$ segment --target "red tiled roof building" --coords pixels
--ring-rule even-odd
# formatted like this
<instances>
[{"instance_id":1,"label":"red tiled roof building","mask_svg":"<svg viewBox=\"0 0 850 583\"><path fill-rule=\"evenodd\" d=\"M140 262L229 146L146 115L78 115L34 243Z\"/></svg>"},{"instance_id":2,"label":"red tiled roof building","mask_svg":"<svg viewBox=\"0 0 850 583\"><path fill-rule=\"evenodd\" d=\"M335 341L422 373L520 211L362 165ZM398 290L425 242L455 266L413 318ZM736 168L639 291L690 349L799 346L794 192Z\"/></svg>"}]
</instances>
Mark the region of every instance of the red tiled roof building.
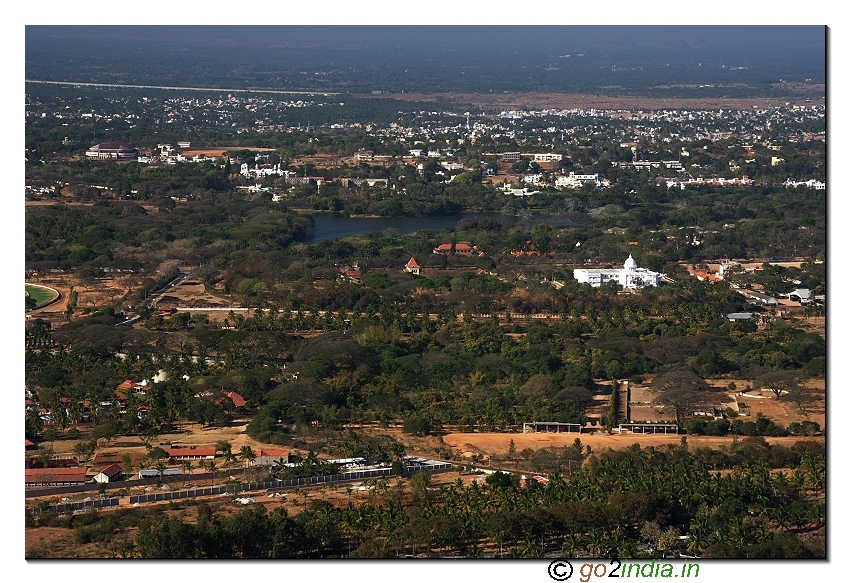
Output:
<instances>
[{"instance_id":1,"label":"red tiled roof building","mask_svg":"<svg viewBox=\"0 0 850 583\"><path fill-rule=\"evenodd\" d=\"M420 275L421 267L412 256L405 266L404 271L411 273L415 275Z\"/></svg>"}]
</instances>

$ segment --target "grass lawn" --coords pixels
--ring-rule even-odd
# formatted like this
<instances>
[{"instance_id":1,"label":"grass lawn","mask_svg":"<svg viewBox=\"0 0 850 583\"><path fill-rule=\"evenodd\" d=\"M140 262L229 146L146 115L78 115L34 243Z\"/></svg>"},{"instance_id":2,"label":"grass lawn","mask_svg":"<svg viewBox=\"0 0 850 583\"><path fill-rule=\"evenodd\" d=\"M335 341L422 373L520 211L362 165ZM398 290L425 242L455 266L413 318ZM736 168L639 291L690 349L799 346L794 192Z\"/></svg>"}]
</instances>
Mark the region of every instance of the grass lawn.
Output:
<instances>
[{"instance_id":1,"label":"grass lawn","mask_svg":"<svg viewBox=\"0 0 850 583\"><path fill-rule=\"evenodd\" d=\"M54 297L55 293L54 293L49 290L42 288L26 285L25 288L27 294L35 300L37 305L40 305Z\"/></svg>"}]
</instances>

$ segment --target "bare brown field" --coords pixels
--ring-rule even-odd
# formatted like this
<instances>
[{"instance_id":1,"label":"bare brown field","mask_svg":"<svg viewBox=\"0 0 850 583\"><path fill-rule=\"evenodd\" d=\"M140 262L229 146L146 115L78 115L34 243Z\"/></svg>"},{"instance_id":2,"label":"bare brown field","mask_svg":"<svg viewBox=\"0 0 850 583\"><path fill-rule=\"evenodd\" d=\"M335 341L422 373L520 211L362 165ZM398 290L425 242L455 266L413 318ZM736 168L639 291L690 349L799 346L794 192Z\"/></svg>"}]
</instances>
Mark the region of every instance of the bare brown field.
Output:
<instances>
[{"instance_id":1,"label":"bare brown field","mask_svg":"<svg viewBox=\"0 0 850 583\"><path fill-rule=\"evenodd\" d=\"M440 102L458 104L468 104L480 107L495 107L505 109L584 109L588 108L607 109L648 109L678 108L697 109L738 109L765 108L786 105L821 104L825 104L825 87L821 85L806 85L791 87L782 85L788 92L787 98L695 98L691 99L671 98L648 98L624 95L618 96L591 94L569 94L545 92L459 93L397 93L377 96L363 94L356 97L394 99L409 101Z\"/></svg>"},{"instance_id":2,"label":"bare brown field","mask_svg":"<svg viewBox=\"0 0 850 583\"><path fill-rule=\"evenodd\" d=\"M235 307L228 299L213 295L207 292L203 283L194 281L190 279L177 285L169 290L160 300L158 304L200 308L207 307L216 308Z\"/></svg>"},{"instance_id":3,"label":"bare brown field","mask_svg":"<svg viewBox=\"0 0 850 583\"><path fill-rule=\"evenodd\" d=\"M808 317L802 316L797 318L796 318L793 325L805 331L818 334L824 338L826 337L826 316L816 316Z\"/></svg>"},{"instance_id":4,"label":"bare brown field","mask_svg":"<svg viewBox=\"0 0 850 583\"><path fill-rule=\"evenodd\" d=\"M170 443L175 447L181 447L186 448L192 446L203 448L215 447L216 443L221 440L226 440L230 442L234 451L238 451L242 446L249 445L252 449L269 448L269 445L255 440L246 434L245 430L248 420L235 420L229 427L205 427L198 423L181 422L178 433L164 434L159 435L159 442ZM97 449L97 456L116 455L120 457L125 453L136 454L142 454L147 453L145 447L138 437L132 436L116 438L105 447ZM74 447L79 442L74 440L58 440L53 443L54 452L58 454L72 452Z\"/></svg>"},{"instance_id":5,"label":"bare brown field","mask_svg":"<svg viewBox=\"0 0 850 583\"><path fill-rule=\"evenodd\" d=\"M140 278L135 274L103 278L85 283L72 274L58 274L54 275L44 275L28 280L28 282L48 286L60 292L61 296L57 302L28 312L29 318L42 318L55 322L64 321L71 291L77 292L77 308L72 318L85 317L83 310L87 308L94 309L117 305L125 294L140 285ZM206 292L203 283L190 281L173 287L160 300L161 305L169 305L201 308L205 307L218 308L235 307L229 300ZM220 322L229 315L227 311L200 312L207 314L210 320Z\"/></svg>"},{"instance_id":6,"label":"bare brown field","mask_svg":"<svg viewBox=\"0 0 850 583\"><path fill-rule=\"evenodd\" d=\"M71 274L59 274L55 275L43 275L27 281L31 283L35 283L53 288L61 294L59 300L49 305L28 312L28 318L41 318L55 322L64 320L72 290L77 293L77 308L74 317L82 317L82 309L87 308L94 309L113 305L117 302L131 289L139 284L139 278L136 274L99 279L95 281L85 282Z\"/></svg>"},{"instance_id":7,"label":"bare brown field","mask_svg":"<svg viewBox=\"0 0 850 583\"><path fill-rule=\"evenodd\" d=\"M224 147L208 148L192 148L181 151L181 154L187 158L197 156L223 157L226 152L230 151L245 150L255 152L275 152L276 148L246 147L248 146L222 146Z\"/></svg>"},{"instance_id":8,"label":"bare brown field","mask_svg":"<svg viewBox=\"0 0 850 583\"><path fill-rule=\"evenodd\" d=\"M673 445L681 444L682 435L605 435L566 433L452 433L442 437L445 443L458 450L467 458L476 453L497 456L506 456L512 439L518 451L528 448L535 450L547 447L571 446L578 437L584 446L590 446L595 451L607 449L625 449L637 443L642 447ZM687 441L691 446L716 448L733 443L734 437L687 436ZM823 440L822 437L809 438L801 437L766 437L768 443L790 445L802 440Z\"/></svg>"}]
</instances>

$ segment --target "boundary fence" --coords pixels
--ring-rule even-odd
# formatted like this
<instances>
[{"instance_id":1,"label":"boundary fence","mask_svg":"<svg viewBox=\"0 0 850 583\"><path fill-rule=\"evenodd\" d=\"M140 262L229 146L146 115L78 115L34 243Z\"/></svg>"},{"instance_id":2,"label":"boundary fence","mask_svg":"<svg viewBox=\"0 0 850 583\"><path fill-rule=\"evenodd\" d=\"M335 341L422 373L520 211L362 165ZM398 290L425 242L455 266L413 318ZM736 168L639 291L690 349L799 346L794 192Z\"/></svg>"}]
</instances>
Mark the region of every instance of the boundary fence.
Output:
<instances>
[{"instance_id":1,"label":"boundary fence","mask_svg":"<svg viewBox=\"0 0 850 583\"><path fill-rule=\"evenodd\" d=\"M119 505L119 498L114 497L110 498L96 499L86 501L62 503L57 505L51 505L46 508L46 512L55 513L66 513L70 511L75 512L85 511L93 508L97 509L115 507ZM26 507L26 516L32 516L40 515L42 512L42 507Z\"/></svg>"},{"instance_id":2,"label":"boundary fence","mask_svg":"<svg viewBox=\"0 0 850 583\"><path fill-rule=\"evenodd\" d=\"M661 433L666 434L670 433L675 434L679 434L681 430L676 424L655 423L621 423L618 427L619 431L627 430L634 434L654 434Z\"/></svg>"},{"instance_id":3,"label":"boundary fence","mask_svg":"<svg viewBox=\"0 0 850 583\"><path fill-rule=\"evenodd\" d=\"M180 499L227 494L233 494L261 490L276 490L338 482L347 482L392 475L392 468L379 468L381 469L362 470L337 474L294 479L247 483L232 483L225 485L142 495L130 496L130 504L166 501ZM404 467L403 475L408 476L424 471L439 473L453 470L454 466L450 463L439 463L427 465L409 466Z\"/></svg>"}]
</instances>

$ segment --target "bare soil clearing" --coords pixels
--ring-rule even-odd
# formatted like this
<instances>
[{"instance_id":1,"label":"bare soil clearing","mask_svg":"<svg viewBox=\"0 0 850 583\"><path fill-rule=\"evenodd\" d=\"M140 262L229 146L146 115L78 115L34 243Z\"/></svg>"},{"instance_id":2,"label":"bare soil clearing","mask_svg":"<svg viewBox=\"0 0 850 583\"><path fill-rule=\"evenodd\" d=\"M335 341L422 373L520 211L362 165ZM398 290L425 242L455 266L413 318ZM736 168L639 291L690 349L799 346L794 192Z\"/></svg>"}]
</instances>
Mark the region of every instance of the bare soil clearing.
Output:
<instances>
[{"instance_id":1,"label":"bare soil clearing","mask_svg":"<svg viewBox=\"0 0 850 583\"><path fill-rule=\"evenodd\" d=\"M59 292L60 296L58 300L46 306L32 310L26 314L32 319L41 318L57 323L64 321L72 292L77 293L76 309L71 318L85 317L84 312L85 308L96 309L114 305L130 291L140 285L140 277L136 274L102 278L92 281L83 281L79 278L71 274L46 274L27 281L29 283L47 286Z\"/></svg>"},{"instance_id":2,"label":"bare soil clearing","mask_svg":"<svg viewBox=\"0 0 850 583\"><path fill-rule=\"evenodd\" d=\"M233 452L238 452L242 446L248 445L256 451L261 448L279 447L263 443L253 439L244 432L248 421L243 419L234 421L229 427L204 427L200 424L196 423L181 422L179 432L159 435L158 442L169 443L174 447L187 448L193 446L200 448L206 448L215 447L216 443L222 440L230 441ZM101 456L109 454L121 456L125 453L136 454L146 454L146 448L139 438L135 436L118 437L105 447L97 449L97 455ZM74 445L79 442L72 440L59 440L52 443L56 454L73 452Z\"/></svg>"},{"instance_id":3,"label":"bare soil clearing","mask_svg":"<svg viewBox=\"0 0 850 583\"><path fill-rule=\"evenodd\" d=\"M582 445L589 446L595 451L607 449L624 449L638 443L641 447L661 447L667 445L679 445L684 435L605 435L566 433L491 433L452 433L443 437L444 442L468 457L475 453L497 456L506 456L512 439L518 451L528 448L535 450L547 447L561 447L573 445L576 438L580 438ZM693 447L716 447L732 445L733 437L687 436L689 445ZM789 446L801 440L810 439L824 440L821 438L783 437L767 437L767 441L773 444L777 443Z\"/></svg>"},{"instance_id":4,"label":"bare soil clearing","mask_svg":"<svg viewBox=\"0 0 850 583\"><path fill-rule=\"evenodd\" d=\"M804 105L825 104L825 85L805 85L793 86L786 84L781 87L789 93L787 98L651 98L623 95L611 96L607 95L536 92L523 93L519 92L483 93L396 93L378 96L370 95L358 95L358 97L393 99L408 101L440 102L456 104L467 104L483 107L496 107L504 109L584 109L591 108L612 110L623 109L661 109L668 108L691 109L741 109L764 108L787 105Z\"/></svg>"},{"instance_id":5,"label":"bare soil clearing","mask_svg":"<svg viewBox=\"0 0 850 583\"><path fill-rule=\"evenodd\" d=\"M241 151L245 150L255 152L274 152L277 150L273 148L250 147L238 146L231 146L229 147L207 148L193 148L182 150L181 153L184 157L190 158L196 156L206 156L219 158L224 156L225 153L231 151Z\"/></svg>"}]
</instances>

